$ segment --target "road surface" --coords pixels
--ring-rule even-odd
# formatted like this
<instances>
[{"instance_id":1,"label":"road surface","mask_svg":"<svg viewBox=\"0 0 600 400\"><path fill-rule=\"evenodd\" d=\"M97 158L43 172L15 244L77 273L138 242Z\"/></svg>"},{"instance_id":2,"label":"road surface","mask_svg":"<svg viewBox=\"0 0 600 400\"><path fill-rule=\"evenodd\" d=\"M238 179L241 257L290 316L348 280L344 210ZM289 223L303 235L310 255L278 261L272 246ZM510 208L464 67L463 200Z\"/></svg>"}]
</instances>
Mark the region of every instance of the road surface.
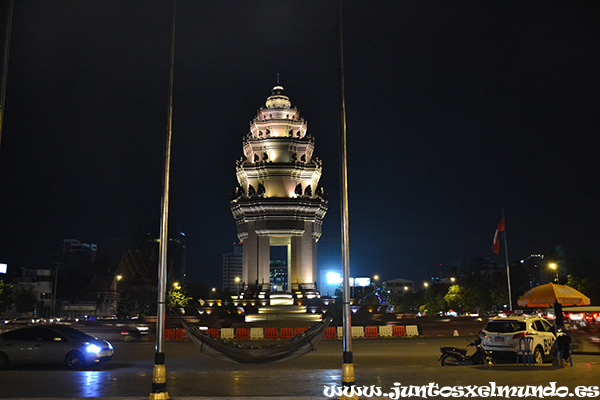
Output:
<instances>
[{"instance_id":1,"label":"road surface","mask_svg":"<svg viewBox=\"0 0 600 400\"><path fill-rule=\"evenodd\" d=\"M404 338L353 340L356 384L380 386L386 390L397 382L403 385L426 385L433 381L439 385L482 385L491 382L504 385L547 385L552 381L572 389L579 385L599 385L600 357L593 355L574 355L574 367L556 368L551 365L528 367L512 365L456 367L441 367L438 361L440 346L451 345L464 346L468 342L466 337L434 338ZM324 386L339 385L341 381L341 341L322 341L317 350L298 359L282 363L259 365L237 364L215 359L201 353L189 342L166 342L167 390L172 397L215 396L323 396ZM22 367L0 371L0 398L60 397L65 398L90 397L131 397L148 398L151 388L154 351L154 344L149 342L116 342L114 359L104 364L81 371L73 371L51 367L26 368Z\"/></svg>"}]
</instances>

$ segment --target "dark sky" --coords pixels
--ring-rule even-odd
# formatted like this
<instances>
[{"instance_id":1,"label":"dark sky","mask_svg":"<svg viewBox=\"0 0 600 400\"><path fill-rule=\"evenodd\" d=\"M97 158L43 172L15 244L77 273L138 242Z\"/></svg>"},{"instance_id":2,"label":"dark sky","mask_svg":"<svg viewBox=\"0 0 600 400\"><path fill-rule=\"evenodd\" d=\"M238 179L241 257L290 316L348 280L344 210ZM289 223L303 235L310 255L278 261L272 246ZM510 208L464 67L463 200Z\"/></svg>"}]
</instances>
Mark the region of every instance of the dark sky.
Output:
<instances>
[{"instance_id":1,"label":"dark sky","mask_svg":"<svg viewBox=\"0 0 600 400\"><path fill-rule=\"evenodd\" d=\"M380 274L384 278L424 279L458 258L488 256L501 208L505 208L510 259L516 259L561 245L598 245L599 209L598 152L600 73L600 7L598 2L394 1L347 1L344 6L351 256L352 275ZM34 268L47 266L48 255L68 237L98 244L118 261L142 215L147 228L158 232L167 100L170 6L167 0L17 0L15 5L4 125L0 154L0 262ZM183 229L188 241L188 266L192 279L214 284L220 282L221 257L238 238L229 206L229 193L236 185L235 160L242 156L242 140L257 109L262 106L280 73L282 86L308 122L308 132L316 138L315 155L324 160L322 183L331 198L323 229L323 243L339 237L339 187L336 8L335 1L178 1L177 16L170 219L172 229Z\"/></svg>"}]
</instances>

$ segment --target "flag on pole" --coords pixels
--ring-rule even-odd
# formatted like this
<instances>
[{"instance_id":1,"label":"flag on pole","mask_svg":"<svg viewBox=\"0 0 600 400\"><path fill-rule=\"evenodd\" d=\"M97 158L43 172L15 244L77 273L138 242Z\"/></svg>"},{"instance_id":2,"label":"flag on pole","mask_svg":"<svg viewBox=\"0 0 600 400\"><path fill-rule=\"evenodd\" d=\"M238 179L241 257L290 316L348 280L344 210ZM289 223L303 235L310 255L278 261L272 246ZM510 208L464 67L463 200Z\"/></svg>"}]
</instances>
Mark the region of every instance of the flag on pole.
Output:
<instances>
[{"instance_id":1,"label":"flag on pole","mask_svg":"<svg viewBox=\"0 0 600 400\"><path fill-rule=\"evenodd\" d=\"M500 238L504 231L504 219L503 217L497 227L493 240L492 248L492 252L497 255L499 254L500 240Z\"/></svg>"}]
</instances>

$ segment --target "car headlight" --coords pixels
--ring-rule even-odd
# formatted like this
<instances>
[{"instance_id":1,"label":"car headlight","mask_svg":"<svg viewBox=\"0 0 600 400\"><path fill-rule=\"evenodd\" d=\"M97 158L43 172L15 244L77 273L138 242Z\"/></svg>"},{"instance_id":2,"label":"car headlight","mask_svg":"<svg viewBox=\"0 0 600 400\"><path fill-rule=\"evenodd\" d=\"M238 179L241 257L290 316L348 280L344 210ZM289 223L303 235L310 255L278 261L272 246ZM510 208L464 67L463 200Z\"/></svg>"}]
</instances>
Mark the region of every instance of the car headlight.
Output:
<instances>
[{"instance_id":1,"label":"car headlight","mask_svg":"<svg viewBox=\"0 0 600 400\"><path fill-rule=\"evenodd\" d=\"M85 348L86 352L90 353L97 354L101 351L101 349L98 345L94 344L88 344Z\"/></svg>"}]
</instances>

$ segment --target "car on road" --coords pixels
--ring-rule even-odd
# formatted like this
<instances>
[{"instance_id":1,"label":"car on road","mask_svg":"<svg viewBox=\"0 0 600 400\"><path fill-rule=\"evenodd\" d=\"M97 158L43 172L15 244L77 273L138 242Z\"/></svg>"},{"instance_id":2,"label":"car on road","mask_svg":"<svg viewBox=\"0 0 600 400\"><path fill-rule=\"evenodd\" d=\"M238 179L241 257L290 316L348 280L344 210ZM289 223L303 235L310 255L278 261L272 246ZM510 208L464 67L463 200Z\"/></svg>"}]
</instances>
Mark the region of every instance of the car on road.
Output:
<instances>
[{"instance_id":1,"label":"car on road","mask_svg":"<svg viewBox=\"0 0 600 400\"><path fill-rule=\"evenodd\" d=\"M36 325L7 331L0 336L0 368L6 368L12 364L33 364L37 365L54 364L61 364L71 369L77 369L92 365L102 361L107 361L111 359L114 353L113 347L108 341L102 340L65 325Z\"/></svg>"},{"instance_id":2,"label":"car on road","mask_svg":"<svg viewBox=\"0 0 600 400\"><path fill-rule=\"evenodd\" d=\"M511 316L509 317L496 317L489 321L481 332L482 344L483 349L491 355L496 360L500 360L507 359L516 360L516 353L519 347L519 339L526 336L533 338L532 352L535 363L540 364L553 358L554 348L554 344L556 340L556 333L554 327L542 317L534 316Z\"/></svg>"},{"instance_id":3,"label":"car on road","mask_svg":"<svg viewBox=\"0 0 600 400\"><path fill-rule=\"evenodd\" d=\"M15 318L10 320L6 320L5 319L4 324L8 326L14 326L14 327L30 325L38 323L42 321L40 318L34 317L17 317Z\"/></svg>"}]
</instances>

